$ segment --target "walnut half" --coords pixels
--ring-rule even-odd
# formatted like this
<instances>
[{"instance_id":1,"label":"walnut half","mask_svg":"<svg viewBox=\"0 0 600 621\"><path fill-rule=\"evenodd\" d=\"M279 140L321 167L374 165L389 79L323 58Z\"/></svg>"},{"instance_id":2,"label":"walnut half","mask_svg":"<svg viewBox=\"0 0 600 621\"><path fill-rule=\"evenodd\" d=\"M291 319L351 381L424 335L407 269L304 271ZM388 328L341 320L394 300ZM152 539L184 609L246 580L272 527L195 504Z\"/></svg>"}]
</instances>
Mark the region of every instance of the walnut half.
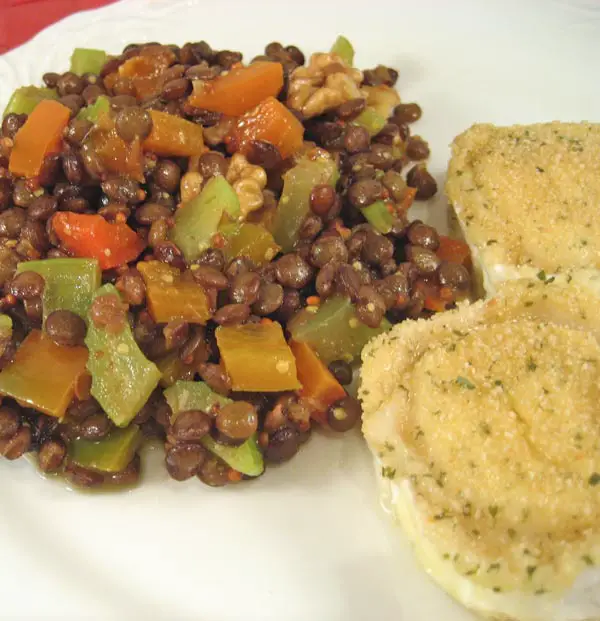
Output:
<instances>
[{"instance_id":1,"label":"walnut half","mask_svg":"<svg viewBox=\"0 0 600 621\"><path fill-rule=\"evenodd\" d=\"M245 219L249 213L261 208L264 202L262 190L266 187L267 181L267 175L265 171L262 167L250 164L242 154L236 153L231 159L229 168L226 177L227 181L231 184L239 198L242 218Z\"/></svg>"},{"instance_id":2,"label":"walnut half","mask_svg":"<svg viewBox=\"0 0 600 621\"><path fill-rule=\"evenodd\" d=\"M291 108L301 112L305 118L313 117L335 108L349 100L363 97L359 87L363 80L363 75L361 71L348 66L338 55L329 53L317 53L312 55L308 66L300 66L292 72L289 83L287 105Z\"/></svg>"}]
</instances>

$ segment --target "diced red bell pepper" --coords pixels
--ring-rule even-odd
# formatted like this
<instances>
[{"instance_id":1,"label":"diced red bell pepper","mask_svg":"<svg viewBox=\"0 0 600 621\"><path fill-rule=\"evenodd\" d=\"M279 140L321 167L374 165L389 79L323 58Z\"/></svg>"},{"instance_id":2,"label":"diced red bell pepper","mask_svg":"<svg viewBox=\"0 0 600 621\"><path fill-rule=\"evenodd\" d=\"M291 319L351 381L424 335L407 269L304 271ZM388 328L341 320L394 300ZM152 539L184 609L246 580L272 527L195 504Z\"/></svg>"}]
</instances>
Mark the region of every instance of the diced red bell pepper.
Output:
<instances>
[{"instance_id":1,"label":"diced red bell pepper","mask_svg":"<svg viewBox=\"0 0 600 621\"><path fill-rule=\"evenodd\" d=\"M146 246L133 229L123 222L109 223L102 216L93 214L78 214L70 212L59 212L53 216L52 226L63 247L77 257L88 257L97 259L102 270L110 269L129 262L137 258Z\"/></svg>"}]
</instances>

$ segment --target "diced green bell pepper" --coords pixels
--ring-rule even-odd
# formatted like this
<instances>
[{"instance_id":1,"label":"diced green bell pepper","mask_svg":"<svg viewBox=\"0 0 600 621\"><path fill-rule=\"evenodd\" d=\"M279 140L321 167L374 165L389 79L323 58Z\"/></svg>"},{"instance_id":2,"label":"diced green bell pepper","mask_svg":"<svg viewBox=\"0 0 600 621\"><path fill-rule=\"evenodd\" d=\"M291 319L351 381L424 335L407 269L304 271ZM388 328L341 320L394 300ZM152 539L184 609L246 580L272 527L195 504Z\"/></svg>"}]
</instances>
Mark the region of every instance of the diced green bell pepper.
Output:
<instances>
[{"instance_id":1,"label":"diced green bell pepper","mask_svg":"<svg viewBox=\"0 0 600 621\"><path fill-rule=\"evenodd\" d=\"M272 260L279 250L279 246L275 242L271 233L265 229L263 225L252 223L244 223L240 224L228 224L220 228L220 233L225 237L225 243L223 250L225 256L227 260L242 256L248 257L253 261L255 265L260 266Z\"/></svg>"},{"instance_id":2,"label":"diced green bell pepper","mask_svg":"<svg viewBox=\"0 0 600 621\"><path fill-rule=\"evenodd\" d=\"M354 61L354 56L355 52L353 47L349 40L342 35L338 36L331 49L331 53L337 54L339 56L349 65L352 66Z\"/></svg>"},{"instance_id":3,"label":"diced green bell pepper","mask_svg":"<svg viewBox=\"0 0 600 621\"><path fill-rule=\"evenodd\" d=\"M386 203L380 200L375 202L368 206L362 209L362 213L369 223L378 231L383 234L386 234L390 232L394 223L395 219L394 215L390 212Z\"/></svg>"},{"instance_id":4,"label":"diced green bell pepper","mask_svg":"<svg viewBox=\"0 0 600 621\"><path fill-rule=\"evenodd\" d=\"M43 87L29 86L25 86L19 88L14 91L4 111L3 116L4 117L11 113L20 114L30 114L40 101L47 99L59 99L55 90Z\"/></svg>"},{"instance_id":5,"label":"diced green bell pepper","mask_svg":"<svg viewBox=\"0 0 600 621\"><path fill-rule=\"evenodd\" d=\"M353 121L354 124L364 127L368 131L371 136L378 134L386 124L386 117L383 116L373 108L368 105Z\"/></svg>"},{"instance_id":6,"label":"diced green bell pepper","mask_svg":"<svg viewBox=\"0 0 600 621\"><path fill-rule=\"evenodd\" d=\"M232 401L214 392L203 382L179 381L163 392L173 414L171 418L172 423L179 413L191 409L197 409L207 411L216 404L224 405ZM251 437L238 447L228 446L217 442L211 437L207 435L200 441L205 448L222 459L232 468L248 476L255 477L260 475L264 470L264 464L263 457L258 447L256 435Z\"/></svg>"},{"instance_id":7,"label":"diced green bell pepper","mask_svg":"<svg viewBox=\"0 0 600 621\"><path fill-rule=\"evenodd\" d=\"M104 96L99 96L93 104L83 107L79 112L77 116L78 119L88 120L93 123L97 123L101 115L109 114L110 110L110 103L108 97Z\"/></svg>"},{"instance_id":8,"label":"diced green bell pepper","mask_svg":"<svg viewBox=\"0 0 600 621\"><path fill-rule=\"evenodd\" d=\"M287 325L294 341L305 342L315 350L319 356L326 364L339 359L351 362L359 358L362 348L372 338L390 329L392 325L384 318L378 328L371 328L360 322L356 315L354 306L348 298L336 295L329 298L313 313L303 310L296 314Z\"/></svg>"},{"instance_id":9,"label":"diced green bell pepper","mask_svg":"<svg viewBox=\"0 0 600 621\"><path fill-rule=\"evenodd\" d=\"M224 213L235 219L240 215L240 209L239 200L231 185L221 176L216 176L209 180L199 195L176 211L175 218L175 223L170 233L171 240L181 249L187 261L192 261L198 258L203 251L210 247L213 235L217 232Z\"/></svg>"},{"instance_id":10,"label":"diced green bell pepper","mask_svg":"<svg viewBox=\"0 0 600 621\"><path fill-rule=\"evenodd\" d=\"M76 48L73 52L71 58L71 64L70 71L80 76L86 73L95 74L99 74L107 60L107 56L106 52L102 50L82 48Z\"/></svg>"},{"instance_id":11,"label":"diced green bell pepper","mask_svg":"<svg viewBox=\"0 0 600 621\"><path fill-rule=\"evenodd\" d=\"M161 378L161 373L157 366L146 358L135 341L130 327L127 323L118 334L108 332L102 327L97 327L90 318L85 342L89 350L89 356L87 367L92 377L91 393L98 401L110 419L119 427L126 427L133 419L146 402ZM112 284L106 284L97 291L94 297L105 295L120 295Z\"/></svg>"},{"instance_id":12,"label":"diced green bell pepper","mask_svg":"<svg viewBox=\"0 0 600 621\"><path fill-rule=\"evenodd\" d=\"M284 185L282 195L277 208L273 230L274 239L284 252L291 252L299 238L299 231L310 210L310 195L312 190L316 185L325 184L335 186L339 176L335 162L329 159L320 159L314 160L302 159L292 168L284 174Z\"/></svg>"},{"instance_id":13,"label":"diced green bell pepper","mask_svg":"<svg viewBox=\"0 0 600 621\"><path fill-rule=\"evenodd\" d=\"M124 429L115 429L105 438L99 441L91 441L80 438L70 443L69 450L69 457L72 462L83 468L109 473L120 472L126 468L132 460L140 447L143 439L142 433L137 425L131 425Z\"/></svg>"},{"instance_id":14,"label":"diced green bell pepper","mask_svg":"<svg viewBox=\"0 0 600 621\"><path fill-rule=\"evenodd\" d=\"M101 284L101 273L97 259L81 258L60 258L31 261L19 263L17 267L17 274L26 271L33 271L41 275L45 282L44 292L42 298L44 320L52 312L56 310L69 310L86 319L88 310L95 292Z\"/></svg>"}]
</instances>

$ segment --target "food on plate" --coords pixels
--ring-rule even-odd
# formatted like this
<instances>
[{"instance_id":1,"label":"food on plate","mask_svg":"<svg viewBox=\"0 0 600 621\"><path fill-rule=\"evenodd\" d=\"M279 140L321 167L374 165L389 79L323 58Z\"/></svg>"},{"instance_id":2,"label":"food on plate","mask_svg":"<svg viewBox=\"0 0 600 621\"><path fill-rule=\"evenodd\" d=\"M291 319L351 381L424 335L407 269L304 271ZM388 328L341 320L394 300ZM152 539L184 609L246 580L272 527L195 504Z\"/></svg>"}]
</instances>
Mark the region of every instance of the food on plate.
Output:
<instances>
[{"instance_id":1,"label":"food on plate","mask_svg":"<svg viewBox=\"0 0 600 621\"><path fill-rule=\"evenodd\" d=\"M498 127L488 124L475 125L456 138L453 144L446 190L465 238L470 245L477 268L481 270L484 287L489 294L501 280L519 277L534 277L541 272L550 275L572 269L586 269L597 270L600 266L600 219L596 208L600 201L600 124L551 122L540 124L505 127Z\"/></svg>"},{"instance_id":2,"label":"food on plate","mask_svg":"<svg viewBox=\"0 0 600 621\"><path fill-rule=\"evenodd\" d=\"M468 607L491 618L524 621L580 621L600 618L599 584L600 544L600 417L598 387L600 383L600 321L596 313L600 292L600 278L581 272L546 278L513 280L500 285L496 296L425 320L403 322L370 342L363 351L362 384L359 393L363 406L363 430L375 458L385 504L411 538L422 565L443 588Z\"/></svg>"},{"instance_id":3,"label":"food on plate","mask_svg":"<svg viewBox=\"0 0 600 621\"><path fill-rule=\"evenodd\" d=\"M341 432L354 428L362 414L357 400L348 392L363 344L400 321L441 312L470 294L469 248L419 221L408 223L411 203L433 196L438 186L425 164L430 148L410 127L422 115L419 105L402 101L394 87L398 72L382 65L361 72L355 65L350 41L340 36L331 51L306 57L297 47L270 43L263 54L245 63L240 52L212 49L205 41L183 45L131 44L115 56L91 49L75 49L69 72L44 74L44 87L22 86L11 97L2 120L0 156L0 454L11 460L33 451L43 472L63 474L76 486L127 485L137 482L141 465L138 451L148 437L164 443L166 471L178 481L196 478L213 487L256 477L269 465L292 458L317 424Z\"/></svg>"}]
</instances>

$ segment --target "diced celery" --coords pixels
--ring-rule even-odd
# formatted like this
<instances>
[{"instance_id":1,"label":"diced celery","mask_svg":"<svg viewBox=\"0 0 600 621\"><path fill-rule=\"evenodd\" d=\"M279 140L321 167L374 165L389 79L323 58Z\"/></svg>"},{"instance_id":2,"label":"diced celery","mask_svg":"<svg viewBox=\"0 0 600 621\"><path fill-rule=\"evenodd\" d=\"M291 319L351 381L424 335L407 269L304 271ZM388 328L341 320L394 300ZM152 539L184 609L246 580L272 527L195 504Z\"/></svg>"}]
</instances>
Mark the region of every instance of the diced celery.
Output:
<instances>
[{"instance_id":1,"label":"diced celery","mask_svg":"<svg viewBox=\"0 0 600 621\"><path fill-rule=\"evenodd\" d=\"M206 383L199 381L177 381L175 384L164 391L164 395L172 411L171 424L175 421L179 413L185 411L193 409L198 409L207 412L215 405L222 406L232 402L232 400L213 391Z\"/></svg>"},{"instance_id":2,"label":"diced celery","mask_svg":"<svg viewBox=\"0 0 600 621\"><path fill-rule=\"evenodd\" d=\"M93 104L83 107L79 112L77 116L78 119L88 120L93 123L97 123L101 115L109 114L110 110L110 103L108 97L104 96L99 96Z\"/></svg>"},{"instance_id":3,"label":"diced celery","mask_svg":"<svg viewBox=\"0 0 600 621\"><path fill-rule=\"evenodd\" d=\"M368 106L354 119L353 123L363 127L373 136L380 132L386 124L386 118L377 112L374 108Z\"/></svg>"},{"instance_id":4,"label":"diced celery","mask_svg":"<svg viewBox=\"0 0 600 621\"><path fill-rule=\"evenodd\" d=\"M264 463L262 454L258 447L256 433L239 446L235 447L219 443L210 436L205 436L201 441L204 447L220 458L232 468L250 477L258 477L264 470Z\"/></svg>"},{"instance_id":5,"label":"diced celery","mask_svg":"<svg viewBox=\"0 0 600 621\"><path fill-rule=\"evenodd\" d=\"M44 278L45 286L42 299L44 319L52 312L56 310L70 310L85 319L94 294L101 283L101 273L97 259L79 258L64 258L62 259L51 259L23 262L18 265L17 274L26 271L33 271L39 274Z\"/></svg>"},{"instance_id":6,"label":"diced celery","mask_svg":"<svg viewBox=\"0 0 600 621\"><path fill-rule=\"evenodd\" d=\"M278 205L273 230L274 239L284 252L290 252L298 240L300 228L310 211L310 195L312 190L316 185L327 184L335 186L339 176L334 160L321 158L316 160L302 159L292 168L284 174L284 183L283 192Z\"/></svg>"},{"instance_id":7,"label":"diced celery","mask_svg":"<svg viewBox=\"0 0 600 621\"><path fill-rule=\"evenodd\" d=\"M390 329L392 325L384 318L378 328L371 328L360 322L356 315L354 306L348 298L340 296L331 296L318 309L316 313L312 313L305 310L298 312L287 325L294 341L305 342L313 348L324 362L328 364L334 360L340 359L351 362L359 358L362 348L372 338Z\"/></svg>"},{"instance_id":8,"label":"diced celery","mask_svg":"<svg viewBox=\"0 0 600 621\"><path fill-rule=\"evenodd\" d=\"M99 74L107 60L107 56L106 52L102 50L82 48L75 48L71 57L71 64L70 71L80 76L86 73Z\"/></svg>"},{"instance_id":9,"label":"diced celery","mask_svg":"<svg viewBox=\"0 0 600 621\"><path fill-rule=\"evenodd\" d=\"M133 459L142 442L142 433L137 425L131 425L124 429L115 429L105 438L99 441L91 441L80 438L70 443L69 450L69 459L80 467L97 471L114 473L124 470Z\"/></svg>"},{"instance_id":10,"label":"diced celery","mask_svg":"<svg viewBox=\"0 0 600 621\"><path fill-rule=\"evenodd\" d=\"M362 213L369 223L378 231L383 234L388 234L391 230L395 220L394 216L390 211L386 203L380 200L375 202L368 206L362 209Z\"/></svg>"},{"instance_id":11,"label":"diced celery","mask_svg":"<svg viewBox=\"0 0 600 621\"><path fill-rule=\"evenodd\" d=\"M90 319L85 342L89 350L88 368L92 377L91 393L98 401L110 419L119 427L126 427L133 419L146 402L161 378L161 373L157 366L146 358L135 341L130 327L127 323L119 333L108 332L105 328L96 326ZM120 297L116 288L110 284L106 284L97 291L94 297L105 295L114 295Z\"/></svg>"},{"instance_id":12,"label":"diced celery","mask_svg":"<svg viewBox=\"0 0 600 621\"><path fill-rule=\"evenodd\" d=\"M355 52L353 47L349 40L342 35L338 36L331 49L331 53L337 54L339 56L349 65L352 66L354 61L354 56Z\"/></svg>"},{"instance_id":13,"label":"diced celery","mask_svg":"<svg viewBox=\"0 0 600 621\"><path fill-rule=\"evenodd\" d=\"M255 265L260 266L271 261L279 251L279 247L275 242L271 233L262 225L247 222L240 224L230 224L220 227L220 233L225 237L225 244L223 251L227 260L242 256L248 257L253 261Z\"/></svg>"},{"instance_id":14,"label":"diced celery","mask_svg":"<svg viewBox=\"0 0 600 621\"><path fill-rule=\"evenodd\" d=\"M197 409L208 412L214 405L224 405L231 402L231 400L215 393L203 382L179 381L163 392L173 414L171 418L172 423L179 413L191 409ZM256 435L254 435L238 447L227 446L219 443L209 436L205 436L201 441L204 447L222 459L232 468L248 476L255 477L260 475L264 470L264 463L262 455L258 447Z\"/></svg>"},{"instance_id":15,"label":"diced celery","mask_svg":"<svg viewBox=\"0 0 600 621\"><path fill-rule=\"evenodd\" d=\"M3 113L4 117L11 113L20 114L30 114L40 101L47 99L59 99L55 90L43 87L29 86L25 86L19 88L14 91Z\"/></svg>"},{"instance_id":16,"label":"diced celery","mask_svg":"<svg viewBox=\"0 0 600 621\"><path fill-rule=\"evenodd\" d=\"M175 215L175 222L170 234L171 240L181 249L187 261L192 261L198 258L204 249L210 247L213 235L217 232L224 212L233 218L238 217L240 212L239 199L230 184L221 176L216 176L209 180L199 195L189 202L178 209Z\"/></svg>"}]
</instances>

